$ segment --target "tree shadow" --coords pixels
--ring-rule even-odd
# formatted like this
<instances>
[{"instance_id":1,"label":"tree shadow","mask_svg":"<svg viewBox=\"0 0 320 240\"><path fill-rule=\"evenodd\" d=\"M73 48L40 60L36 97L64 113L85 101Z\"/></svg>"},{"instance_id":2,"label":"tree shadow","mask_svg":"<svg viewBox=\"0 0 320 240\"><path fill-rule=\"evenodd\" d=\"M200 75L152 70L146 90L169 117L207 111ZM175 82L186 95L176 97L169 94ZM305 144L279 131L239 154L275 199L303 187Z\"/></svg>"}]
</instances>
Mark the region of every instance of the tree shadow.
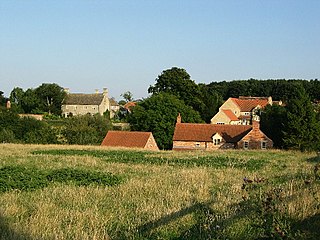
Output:
<instances>
[{"instance_id":1,"label":"tree shadow","mask_svg":"<svg viewBox=\"0 0 320 240\"><path fill-rule=\"evenodd\" d=\"M320 155L317 155L317 156L307 159L307 162L316 163L320 163Z\"/></svg>"},{"instance_id":2,"label":"tree shadow","mask_svg":"<svg viewBox=\"0 0 320 240\"><path fill-rule=\"evenodd\" d=\"M144 239L160 239L162 233L157 228L166 226L175 221L180 219L188 214L192 214L195 221L193 225L181 231L170 238L171 239L224 239L228 238L232 239L232 236L227 236L226 228L233 227L233 224L241 222L245 219L256 219L258 216L258 221L249 222L249 228L255 228L251 234L246 232L245 228L239 230L238 237L248 239L320 239L320 213L301 220L293 219L290 216L278 209L276 205L280 206L283 201L291 201L294 196L289 196L285 198L277 197L280 189L275 188L270 192L266 192L260 200L252 196L248 199L243 199L243 201L225 206L230 210L231 214L227 215L219 210L212 209L213 200L202 203L196 203L190 206L177 211L156 220L151 221L137 227L138 236ZM267 219L277 219L279 226L278 230L274 223L266 223ZM309 183L309 186L316 183ZM256 185L250 185L253 187Z\"/></svg>"},{"instance_id":3,"label":"tree shadow","mask_svg":"<svg viewBox=\"0 0 320 240\"><path fill-rule=\"evenodd\" d=\"M299 230L304 233L307 239L312 239L316 240L320 239L320 214L316 214L316 215L311 216L304 219L300 221L296 221L293 225L293 227Z\"/></svg>"},{"instance_id":4,"label":"tree shadow","mask_svg":"<svg viewBox=\"0 0 320 240\"><path fill-rule=\"evenodd\" d=\"M12 229L9 224L7 219L3 216L0 213L0 239L7 240L36 240L25 234Z\"/></svg>"}]
</instances>

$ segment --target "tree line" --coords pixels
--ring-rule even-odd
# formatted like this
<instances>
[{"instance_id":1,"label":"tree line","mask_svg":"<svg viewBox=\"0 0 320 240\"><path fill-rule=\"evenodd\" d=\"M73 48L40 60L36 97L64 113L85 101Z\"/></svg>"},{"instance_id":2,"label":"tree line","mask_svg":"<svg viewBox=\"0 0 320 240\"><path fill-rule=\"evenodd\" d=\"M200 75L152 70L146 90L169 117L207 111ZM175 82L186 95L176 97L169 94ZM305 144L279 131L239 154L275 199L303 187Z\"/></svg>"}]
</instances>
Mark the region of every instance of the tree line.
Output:
<instances>
[{"instance_id":1,"label":"tree line","mask_svg":"<svg viewBox=\"0 0 320 240\"><path fill-rule=\"evenodd\" d=\"M271 96L275 100L280 100L285 103L285 107L275 106L268 106L261 113L261 128L274 142L275 147L287 149L312 150L318 150L320 141L319 110L315 102L320 99L320 83L317 79L313 80L290 80L280 79L260 80L254 79L213 82L208 84L196 83L184 68L173 67L162 72L155 80L155 84L148 88L149 97L141 100L126 117L126 121L130 123L132 130L153 132L160 149L170 149L172 145L172 138L177 114L181 113L184 122L209 123L211 118L216 114L222 103L230 97L248 96L265 97ZM62 87L56 84L44 84L36 88L24 90L18 87L14 88L7 99L3 95L0 91L0 105L5 107L5 103L9 98L12 106L11 113L47 113L51 119L61 114L61 104L65 94ZM112 129L110 120L106 117L101 119L97 116L84 116L70 119L60 119L55 122L60 122L57 127L48 120L38 125L48 124L49 128L42 126L45 132L50 128L56 131L55 135L61 137L54 140L44 140L51 138L45 137L35 142L40 143L55 143L59 142L73 144L99 144L108 129ZM6 136L14 136L16 140L30 142L32 138L16 132L13 128ZM10 131L0 123L0 131ZM132 94L128 91L124 97L132 99ZM18 121L34 121L21 119ZM35 133L35 128L29 127ZM6 111L2 110L1 115Z\"/></svg>"}]
</instances>

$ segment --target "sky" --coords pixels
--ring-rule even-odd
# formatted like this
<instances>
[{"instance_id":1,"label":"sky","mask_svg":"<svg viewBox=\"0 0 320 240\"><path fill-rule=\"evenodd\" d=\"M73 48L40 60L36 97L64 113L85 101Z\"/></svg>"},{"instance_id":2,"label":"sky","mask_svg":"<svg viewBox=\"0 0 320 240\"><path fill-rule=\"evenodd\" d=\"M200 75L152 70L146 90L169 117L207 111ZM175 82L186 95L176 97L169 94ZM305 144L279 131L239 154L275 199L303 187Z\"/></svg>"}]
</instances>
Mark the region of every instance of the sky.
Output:
<instances>
[{"instance_id":1,"label":"sky","mask_svg":"<svg viewBox=\"0 0 320 240\"><path fill-rule=\"evenodd\" d=\"M314 0L139 0L0 0L0 89L7 97L15 86L25 89L35 88L44 83L56 83L76 93L92 93L97 89L108 88L110 96L120 100L123 92L130 91L135 99L148 97L148 87L155 84L156 78L165 70L174 67L184 68L196 83L205 83L253 78L258 79L320 79L320 0Z\"/></svg>"}]
</instances>

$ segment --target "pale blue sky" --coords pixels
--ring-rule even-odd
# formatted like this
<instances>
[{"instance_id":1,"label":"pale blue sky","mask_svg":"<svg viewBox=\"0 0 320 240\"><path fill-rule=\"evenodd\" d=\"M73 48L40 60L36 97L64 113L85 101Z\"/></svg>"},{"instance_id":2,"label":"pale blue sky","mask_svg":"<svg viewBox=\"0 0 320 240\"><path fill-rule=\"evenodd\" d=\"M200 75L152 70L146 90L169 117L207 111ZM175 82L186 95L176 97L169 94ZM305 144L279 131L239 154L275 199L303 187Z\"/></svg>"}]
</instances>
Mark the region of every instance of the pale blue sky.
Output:
<instances>
[{"instance_id":1,"label":"pale blue sky","mask_svg":"<svg viewBox=\"0 0 320 240\"><path fill-rule=\"evenodd\" d=\"M13 87L34 88L43 83L56 83L64 87L69 87L71 92L92 92L97 88L107 87L111 96L121 99L120 94L128 90L132 92L135 98L146 97L149 85L153 85L157 76L164 70L175 66L184 68L197 83L209 83L213 81L255 78L260 79L290 78L309 79L320 78L320 0L174 0L115 0L111 1L86 0L0 0L0 89L8 96Z\"/></svg>"}]
</instances>

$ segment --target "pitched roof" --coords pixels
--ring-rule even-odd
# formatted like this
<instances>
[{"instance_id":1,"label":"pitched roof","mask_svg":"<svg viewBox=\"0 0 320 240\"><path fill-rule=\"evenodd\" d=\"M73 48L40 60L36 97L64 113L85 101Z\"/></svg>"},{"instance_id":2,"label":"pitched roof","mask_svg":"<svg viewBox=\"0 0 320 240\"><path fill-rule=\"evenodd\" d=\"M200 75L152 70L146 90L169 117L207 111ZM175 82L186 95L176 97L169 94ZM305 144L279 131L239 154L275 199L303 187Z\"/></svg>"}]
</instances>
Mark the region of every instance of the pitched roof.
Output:
<instances>
[{"instance_id":1,"label":"pitched roof","mask_svg":"<svg viewBox=\"0 0 320 240\"><path fill-rule=\"evenodd\" d=\"M222 109L222 110L228 118L232 121L238 121L239 120L237 116L229 109Z\"/></svg>"},{"instance_id":2,"label":"pitched roof","mask_svg":"<svg viewBox=\"0 0 320 240\"><path fill-rule=\"evenodd\" d=\"M108 131L108 132L101 145L103 146L122 147L140 148L144 148L146 146L148 139L152 136L153 136L151 132L144 132L124 131Z\"/></svg>"},{"instance_id":3,"label":"pitched roof","mask_svg":"<svg viewBox=\"0 0 320 240\"><path fill-rule=\"evenodd\" d=\"M226 142L235 143L239 141L248 133L249 133L253 126L247 125L230 125L208 124L199 124L185 123L176 124L175 130L173 138L174 141L192 141L205 142L212 141L212 137L215 133L219 133L223 137Z\"/></svg>"},{"instance_id":4,"label":"pitched roof","mask_svg":"<svg viewBox=\"0 0 320 240\"><path fill-rule=\"evenodd\" d=\"M62 104L65 105L100 105L103 100L104 96L101 92L101 94L84 94L80 93L82 94L67 94Z\"/></svg>"},{"instance_id":5,"label":"pitched roof","mask_svg":"<svg viewBox=\"0 0 320 240\"><path fill-rule=\"evenodd\" d=\"M113 98L110 98L109 101L111 106L119 106L118 102Z\"/></svg>"},{"instance_id":6,"label":"pitched roof","mask_svg":"<svg viewBox=\"0 0 320 240\"><path fill-rule=\"evenodd\" d=\"M267 97L242 97L238 98L231 98L239 107L241 112L248 112L252 111L255 107L259 106L262 108L269 104L268 99Z\"/></svg>"},{"instance_id":7,"label":"pitched roof","mask_svg":"<svg viewBox=\"0 0 320 240\"><path fill-rule=\"evenodd\" d=\"M129 108L136 106L136 102L128 102L124 105L124 109L125 108L129 110L131 109Z\"/></svg>"}]
</instances>

